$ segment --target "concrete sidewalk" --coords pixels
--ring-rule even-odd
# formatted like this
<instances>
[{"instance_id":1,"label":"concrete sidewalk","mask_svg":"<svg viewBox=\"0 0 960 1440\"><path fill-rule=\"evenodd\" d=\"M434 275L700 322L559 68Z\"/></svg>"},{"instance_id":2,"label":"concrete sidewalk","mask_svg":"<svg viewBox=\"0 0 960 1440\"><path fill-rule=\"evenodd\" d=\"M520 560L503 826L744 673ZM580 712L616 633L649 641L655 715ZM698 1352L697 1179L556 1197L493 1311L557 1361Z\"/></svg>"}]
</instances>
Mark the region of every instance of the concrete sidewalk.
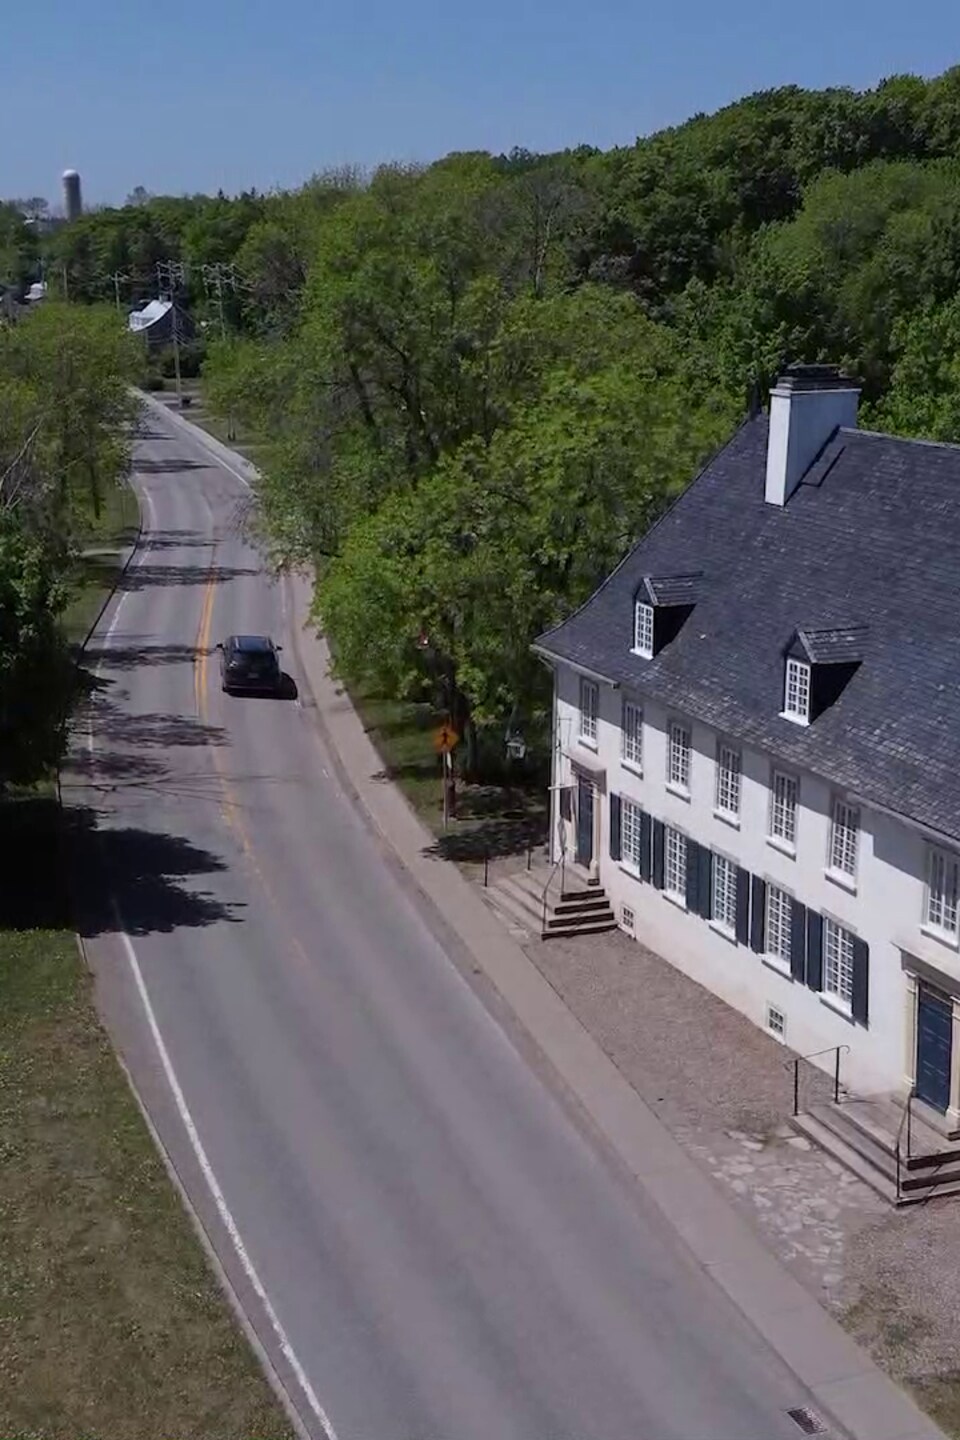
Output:
<instances>
[{"instance_id":1,"label":"concrete sidewalk","mask_svg":"<svg viewBox=\"0 0 960 1440\"><path fill-rule=\"evenodd\" d=\"M421 824L396 786L383 781L383 764L343 689L330 677L327 645L308 622L313 585L300 575L286 580L297 653L330 754L344 788L355 797L418 891L462 941L474 961L604 1137L686 1243L691 1252L805 1386L825 1418L858 1440L946 1440L942 1433L793 1278L649 1108L566 1005L457 867L435 857L433 835ZM256 477L255 467L179 415L172 414L245 484Z\"/></svg>"}]
</instances>

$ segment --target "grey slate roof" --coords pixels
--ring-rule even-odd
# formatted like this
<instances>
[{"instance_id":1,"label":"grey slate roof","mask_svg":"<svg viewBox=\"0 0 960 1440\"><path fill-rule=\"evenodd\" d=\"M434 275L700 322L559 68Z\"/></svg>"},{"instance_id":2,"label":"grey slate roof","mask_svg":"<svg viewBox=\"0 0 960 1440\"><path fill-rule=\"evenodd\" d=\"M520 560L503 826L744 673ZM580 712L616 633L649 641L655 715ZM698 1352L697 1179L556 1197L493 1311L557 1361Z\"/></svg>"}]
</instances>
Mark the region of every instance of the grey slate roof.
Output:
<instances>
[{"instance_id":1,"label":"grey slate roof","mask_svg":"<svg viewBox=\"0 0 960 1440\"><path fill-rule=\"evenodd\" d=\"M960 841L960 449L853 430L838 430L783 508L764 502L767 418L750 419L579 611L536 642L539 652L579 665L810 771L859 796ZM862 661L835 703L806 728L779 718L783 697L783 653L800 630L823 661L832 647ZM700 569L697 604L676 638L650 661L632 654L633 598L645 576L689 573Z\"/></svg>"}]
</instances>

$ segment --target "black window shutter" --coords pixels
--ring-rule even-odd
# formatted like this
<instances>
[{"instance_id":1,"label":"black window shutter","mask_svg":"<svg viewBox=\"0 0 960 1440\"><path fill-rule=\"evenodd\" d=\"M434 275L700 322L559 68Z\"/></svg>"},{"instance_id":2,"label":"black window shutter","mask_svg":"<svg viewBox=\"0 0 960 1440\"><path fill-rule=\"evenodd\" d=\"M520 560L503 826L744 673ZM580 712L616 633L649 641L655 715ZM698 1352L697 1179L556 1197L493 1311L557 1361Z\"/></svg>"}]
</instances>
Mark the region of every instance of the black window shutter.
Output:
<instances>
[{"instance_id":1,"label":"black window shutter","mask_svg":"<svg viewBox=\"0 0 960 1440\"><path fill-rule=\"evenodd\" d=\"M794 898L791 905L791 973L794 979L804 982L806 975L806 943L807 909Z\"/></svg>"},{"instance_id":2,"label":"black window shutter","mask_svg":"<svg viewBox=\"0 0 960 1440\"><path fill-rule=\"evenodd\" d=\"M765 912L766 884L759 876L752 876L752 896L750 942L752 950L761 955L765 948Z\"/></svg>"},{"instance_id":3,"label":"black window shutter","mask_svg":"<svg viewBox=\"0 0 960 1440\"><path fill-rule=\"evenodd\" d=\"M712 916L712 900L711 887L713 854L707 847L699 847L698 877L698 913L704 918L709 920Z\"/></svg>"},{"instance_id":4,"label":"black window shutter","mask_svg":"<svg viewBox=\"0 0 960 1440\"><path fill-rule=\"evenodd\" d=\"M652 827L652 882L656 888L662 890L664 883L664 824L660 821L654 819Z\"/></svg>"},{"instance_id":5,"label":"black window shutter","mask_svg":"<svg viewBox=\"0 0 960 1440\"><path fill-rule=\"evenodd\" d=\"M572 821L572 796L573 792L571 786L563 786L560 791L560 812L561 818L565 821Z\"/></svg>"},{"instance_id":6,"label":"black window shutter","mask_svg":"<svg viewBox=\"0 0 960 1440\"><path fill-rule=\"evenodd\" d=\"M737 868L736 934L737 942L744 945L749 943L750 935L750 888L751 876L745 869Z\"/></svg>"},{"instance_id":7,"label":"black window shutter","mask_svg":"<svg viewBox=\"0 0 960 1440\"><path fill-rule=\"evenodd\" d=\"M609 845L610 859L616 861L621 861L621 811L620 796L612 792L609 797L610 824Z\"/></svg>"},{"instance_id":8,"label":"black window shutter","mask_svg":"<svg viewBox=\"0 0 960 1440\"><path fill-rule=\"evenodd\" d=\"M644 810L640 817L640 869L642 879L649 882L652 874L652 855L651 816Z\"/></svg>"},{"instance_id":9,"label":"black window shutter","mask_svg":"<svg viewBox=\"0 0 960 1440\"><path fill-rule=\"evenodd\" d=\"M806 983L813 990L819 992L823 990L823 971L822 948L823 918L821 914L812 910L807 911L807 950Z\"/></svg>"},{"instance_id":10,"label":"black window shutter","mask_svg":"<svg viewBox=\"0 0 960 1440\"><path fill-rule=\"evenodd\" d=\"M685 894L687 909L692 913L701 913L699 909L699 866L700 846L695 842L688 839L686 843L686 863Z\"/></svg>"},{"instance_id":11,"label":"black window shutter","mask_svg":"<svg viewBox=\"0 0 960 1440\"><path fill-rule=\"evenodd\" d=\"M852 1011L854 1019L865 1026L868 1025L869 1005L869 947L862 938L854 936L853 941L853 972L852 995Z\"/></svg>"}]
</instances>

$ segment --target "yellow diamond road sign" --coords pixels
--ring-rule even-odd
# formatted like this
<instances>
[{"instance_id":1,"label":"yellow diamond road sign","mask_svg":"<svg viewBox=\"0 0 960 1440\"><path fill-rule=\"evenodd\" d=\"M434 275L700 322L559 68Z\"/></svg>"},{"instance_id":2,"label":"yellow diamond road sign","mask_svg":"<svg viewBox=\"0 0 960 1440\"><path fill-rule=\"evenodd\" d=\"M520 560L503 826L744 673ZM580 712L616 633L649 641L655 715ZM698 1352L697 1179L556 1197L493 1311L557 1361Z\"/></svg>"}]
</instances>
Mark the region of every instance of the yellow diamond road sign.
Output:
<instances>
[{"instance_id":1,"label":"yellow diamond road sign","mask_svg":"<svg viewBox=\"0 0 960 1440\"><path fill-rule=\"evenodd\" d=\"M449 725L443 725L434 733L434 742L436 750L442 754L450 753L459 742L459 734Z\"/></svg>"}]
</instances>

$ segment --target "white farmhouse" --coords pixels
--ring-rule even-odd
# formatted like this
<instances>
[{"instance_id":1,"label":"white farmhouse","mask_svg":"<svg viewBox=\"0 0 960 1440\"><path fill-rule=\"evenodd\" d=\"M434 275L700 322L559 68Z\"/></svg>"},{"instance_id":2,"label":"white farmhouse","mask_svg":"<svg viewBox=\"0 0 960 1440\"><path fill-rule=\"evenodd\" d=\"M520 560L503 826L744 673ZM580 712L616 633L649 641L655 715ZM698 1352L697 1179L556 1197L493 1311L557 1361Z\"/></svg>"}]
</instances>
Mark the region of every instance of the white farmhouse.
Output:
<instances>
[{"instance_id":1,"label":"white farmhouse","mask_svg":"<svg viewBox=\"0 0 960 1440\"><path fill-rule=\"evenodd\" d=\"M830 366L795 366L773 388L768 415L752 416L580 610L534 646L555 671L552 859L603 886L620 926L799 1052L829 1069L840 1062L844 1097L873 1097L873 1121L907 1188L902 1106L911 1095L912 1157L946 1147L960 1132L960 765L960 448L898 439L856 429L858 389Z\"/></svg>"}]
</instances>

